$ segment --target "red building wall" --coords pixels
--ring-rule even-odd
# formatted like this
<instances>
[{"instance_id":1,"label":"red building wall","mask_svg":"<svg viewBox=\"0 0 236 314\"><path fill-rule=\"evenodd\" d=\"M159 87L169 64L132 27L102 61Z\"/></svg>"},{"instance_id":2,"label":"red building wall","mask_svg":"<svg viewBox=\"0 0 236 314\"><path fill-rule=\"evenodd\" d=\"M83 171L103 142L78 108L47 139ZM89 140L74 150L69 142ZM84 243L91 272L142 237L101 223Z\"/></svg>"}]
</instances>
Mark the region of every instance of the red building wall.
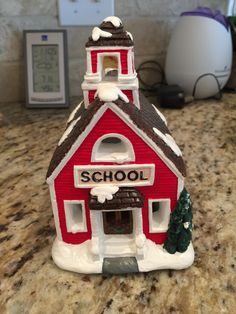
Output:
<instances>
[{"instance_id":1,"label":"red building wall","mask_svg":"<svg viewBox=\"0 0 236 314\"><path fill-rule=\"evenodd\" d=\"M166 233L161 233L157 234L149 233L148 210L148 199L163 198L170 198L171 202L171 211L176 207L178 180L176 176L146 143L123 122L115 113L110 110L107 110L87 137L62 170L56 178L55 181L55 186L56 198L58 207L60 224L63 241L74 244L79 244L91 238L91 228L88 204L88 201L90 189L78 188L74 187L73 169L74 165L101 164L111 164L113 163L99 162L91 162L91 154L93 146L97 139L101 137L102 135L110 133L118 133L123 135L129 139L133 145L136 158L135 162L129 162L129 164L136 163L136 164L153 163L155 164L155 178L153 186L137 187L145 196L145 202L142 210L143 216L143 231L147 238L157 243L163 243L166 238ZM83 233L73 234L66 231L65 215L64 210L64 200L85 200L87 224L88 231Z\"/></svg>"},{"instance_id":2,"label":"red building wall","mask_svg":"<svg viewBox=\"0 0 236 314\"><path fill-rule=\"evenodd\" d=\"M134 101L133 96L133 90L122 90L122 91L128 98L131 103L133 103L133 99Z\"/></svg>"},{"instance_id":3,"label":"red building wall","mask_svg":"<svg viewBox=\"0 0 236 314\"><path fill-rule=\"evenodd\" d=\"M96 90L89 90L88 93L89 104L90 104L94 101L95 97Z\"/></svg>"}]
</instances>

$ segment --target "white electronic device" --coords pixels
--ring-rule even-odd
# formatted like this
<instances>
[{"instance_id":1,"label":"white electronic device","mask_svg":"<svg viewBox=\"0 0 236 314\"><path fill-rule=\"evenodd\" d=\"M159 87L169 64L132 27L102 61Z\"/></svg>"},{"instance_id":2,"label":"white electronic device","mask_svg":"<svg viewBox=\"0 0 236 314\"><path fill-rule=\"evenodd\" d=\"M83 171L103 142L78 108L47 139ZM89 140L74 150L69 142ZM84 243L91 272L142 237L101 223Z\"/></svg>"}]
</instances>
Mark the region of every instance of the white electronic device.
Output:
<instances>
[{"instance_id":1,"label":"white electronic device","mask_svg":"<svg viewBox=\"0 0 236 314\"><path fill-rule=\"evenodd\" d=\"M172 34L167 52L165 71L166 79L168 84L177 84L183 89L186 95L190 95L196 98L206 98L216 95L225 85L231 73L232 57L232 45L230 28L225 17L218 11L214 12L207 8L198 8L196 11L183 13L177 23Z\"/></svg>"},{"instance_id":2,"label":"white electronic device","mask_svg":"<svg viewBox=\"0 0 236 314\"><path fill-rule=\"evenodd\" d=\"M69 103L68 85L67 42L66 30L24 30L25 57L26 91L26 105L31 108L50 107L67 107Z\"/></svg>"}]
</instances>

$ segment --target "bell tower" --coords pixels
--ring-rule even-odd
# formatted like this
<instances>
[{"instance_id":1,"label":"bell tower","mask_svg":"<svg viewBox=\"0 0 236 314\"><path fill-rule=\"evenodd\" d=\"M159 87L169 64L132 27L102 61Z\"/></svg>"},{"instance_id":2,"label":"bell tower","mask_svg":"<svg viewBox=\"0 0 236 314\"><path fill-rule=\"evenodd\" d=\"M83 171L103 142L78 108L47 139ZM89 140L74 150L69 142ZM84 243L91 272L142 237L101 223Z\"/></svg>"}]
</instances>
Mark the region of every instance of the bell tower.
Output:
<instances>
[{"instance_id":1,"label":"bell tower","mask_svg":"<svg viewBox=\"0 0 236 314\"><path fill-rule=\"evenodd\" d=\"M139 108L140 106L139 102L138 83L137 75L134 64L134 46L132 34L124 30L121 20L118 17L112 16L106 18L99 27L94 28L86 44L87 62L87 69L82 86L83 94L86 107L93 102L99 84L110 82L116 85L128 98L130 102Z\"/></svg>"}]
</instances>

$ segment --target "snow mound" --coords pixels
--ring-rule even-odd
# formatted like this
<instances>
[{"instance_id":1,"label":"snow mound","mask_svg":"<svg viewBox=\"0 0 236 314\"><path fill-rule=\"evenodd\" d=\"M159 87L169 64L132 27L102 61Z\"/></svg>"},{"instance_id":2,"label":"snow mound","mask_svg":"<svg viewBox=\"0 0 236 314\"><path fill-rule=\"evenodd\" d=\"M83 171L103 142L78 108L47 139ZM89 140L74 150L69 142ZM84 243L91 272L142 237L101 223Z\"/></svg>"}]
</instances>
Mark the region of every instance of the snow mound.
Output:
<instances>
[{"instance_id":1,"label":"snow mound","mask_svg":"<svg viewBox=\"0 0 236 314\"><path fill-rule=\"evenodd\" d=\"M138 266L140 272L144 271L144 272L153 270L158 269L183 269L191 266L194 260L194 252L193 247L191 242L187 249L184 253L177 252L174 254L170 254L164 249L162 245L158 245L150 240L146 240L144 250L144 254L145 258L143 259L137 260Z\"/></svg>"},{"instance_id":2,"label":"snow mound","mask_svg":"<svg viewBox=\"0 0 236 314\"><path fill-rule=\"evenodd\" d=\"M101 30L99 27L94 27L93 31L92 32L92 37L93 41L98 41L100 37L105 37L107 38L112 37L112 34L109 32Z\"/></svg>"},{"instance_id":3,"label":"snow mound","mask_svg":"<svg viewBox=\"0 0 236 314\"><path fill-rule=\"evenodd\" d=\"M80 273L102 273L103 256L95 261L93 254L101 253L98 240L97 238L83 242L82 244L68 244L61 241L56 238L53 244L52 251L52 256L54 261L57 266L63 269ZM137 258L138 267L140 272L145 272L160 269L183 269L191 266L194 260L194 250L191 242L186 252L181 253L177 252L174 254L170 254L163 249L162 245L158 245L147 239L144 244L143 248L144 252L144 258Z\"/></svg>"},{"instance_id":4,"label":"snow mound","mask_svg":"<svg viewBox=\"0 0 236 314\"><path fill-rule=\"evenodd\" d=\"M146 241L146 237L145 234L138 234L140 235L136 236L136 238L135 242L138 248L143 248L144 245Z\"/></svg>"},{"instance_id":5,"label":"snow mound","mask_svg":"<svg viewBox=\"0 0 236 314\"><path fill-rule=\"evenodd\" d=\"M159 111L152 103L152 105L156 112L165 124L167 125L167 121L165 117L161 112L162 111Z\"/></svg>"},{"instance_id":6,"label":"snow mound","mask_svg":"<svg viewBox=\"0 0 236 314\"><path fill-rule=\"evenodd\" d=\"M119 97L128 104L129 100L127 96L113 83L100 83L98 86L95 96L98 96L101 101L107 102L116 101Z\"/></svg>"},{"instance_id":7,"label":"snow mound","mask_svg":"<svg viewBox=\"0 0 236 314\"><path fill-rule=\"evenodd\" d=\"M156 128L154 127L153 126L153 131L168 145L177 156L182 156L182 153L177 145L175 141L171 135L166 133L167 134L164 134Z\"/></svg>"},{"instance_id":8,"label":"snow mound","mask_svg":"<svg viewBox=\"0 0 236 314\"><path fill-rule=\"evenodd\" d=\"M182 156L182 153L178 146L173 138L170 134L166 134L167 141L169 146L170 146L177 156Z\"/></svg>"},{"instance_id":9,"label":"snow mound","mask_svg":"<svg viewBox=\"0 0 236 314\"><path fill-rule=\"evenodd\" d=\"M113 186L101 185L103 186L98 186L91 189L90 194L97 197L99 203L103 203L107 200L112 200L113 198L113 194L115 194L119 189L119 187L117 186Z\"/></svg>"},{"instance_id":10,"label":"snow mound","mask_svg":"<svg viewBox=\"0 0 236 314\"><path fill-rule=\"evenodd\" d=\"M74 119L75 115L80 108L84 101L82 100L75 108L71 113L67 121L67 123L69 123Z\"/></svg>"},{"instance_id":11,"label":"snow mound","mask_svg":"<svg viewBox=\"0 0 236 314\"><path fill-rule=\"evenodd\" d=\"M130 32L126 31L127 34L131 39L133 42L133 36Z\"/></svg>"},{"instance_id":12,"label":"snow mound","mask_svg":"<svg viewBox=\"0 0 236 314\"><path fill-rule=\"evenodd\" d=\"M59 142L58 141L58 146L60 146L69 135L78 121L79 121L81 117L78 117L76 120L72 121L70 125L67 128L61 138Z\"/></svg>"},{"instance_id":13,"label":"snow mound","mask_svg":"<svg viewBox=\"0 0 236 314\"><path fill-rule=\"evenodd\" d=\"M110 16L106 18L102 21L106 22L110 22L112 23L114 27L120 27L118 26L122 25L122 21L120 20L121 19L115 16Z\"/></svg>"},{"instance_id":14,"label":"snow mound","mask_svg":"<svg viewBox=\"0 0 236 314\"><path fill-rule=\"evenodd\" d=\"M183 223L184 228L187 229L189 228L190 224L189 222L184 222L186 223Z\"/></svg>"}]
</instances>

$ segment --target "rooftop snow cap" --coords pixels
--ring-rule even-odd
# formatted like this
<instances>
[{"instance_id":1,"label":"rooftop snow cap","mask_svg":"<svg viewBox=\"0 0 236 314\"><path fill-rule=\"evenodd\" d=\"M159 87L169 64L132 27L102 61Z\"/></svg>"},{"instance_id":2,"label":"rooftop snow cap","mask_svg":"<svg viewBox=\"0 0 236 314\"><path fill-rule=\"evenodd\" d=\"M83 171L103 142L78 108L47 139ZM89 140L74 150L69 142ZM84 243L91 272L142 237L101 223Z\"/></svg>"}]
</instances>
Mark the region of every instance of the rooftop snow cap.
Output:
<instances>
[{"instance_id":1,"label":"rooftop snow cap","mask_svg":"<svg viewBox=\"0 0 236 314\"><path fill-rule=\"evenodd\" d=\"M86 42L86 47L97 46L125 46L129 47L134 45L132 35L128 32L124 30L123 25L121 21L118 17L112 16L105 18L99 27L95 27L92 32L92 34L89 38L87 44Z\"/></svg>"},{"instance_id":2,"label":"rooftop snow cap","mask_svg":"<svg viewBox=\"0 0 236 314\"><path fill-rule=\"evenodd\" d=\"M115 101L119 98L121 98L124 102L128 103L129 101L128 97L116 86L116 84L108 82L104 83L102 83L98 84L97 91L95 94L95 96L99 96L97 97L102 101L107 102L111 102Z\"/></svg>"}]
</instances>

